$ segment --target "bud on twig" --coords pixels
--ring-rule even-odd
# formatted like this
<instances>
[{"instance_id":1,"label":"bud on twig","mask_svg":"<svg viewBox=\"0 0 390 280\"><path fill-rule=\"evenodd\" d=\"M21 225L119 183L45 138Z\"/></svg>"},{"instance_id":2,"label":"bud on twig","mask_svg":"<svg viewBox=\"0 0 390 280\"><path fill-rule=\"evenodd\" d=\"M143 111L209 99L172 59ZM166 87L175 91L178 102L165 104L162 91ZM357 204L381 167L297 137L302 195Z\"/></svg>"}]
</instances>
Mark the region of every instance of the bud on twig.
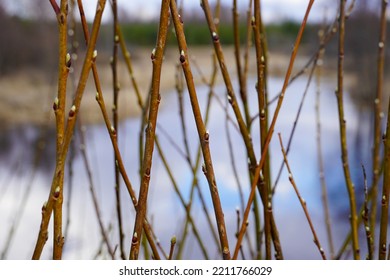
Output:
<instances>
[{"instance_id":1,"label":"bud on twig","mask_svg":"<svg viewBox=\"0 0 390 280\"><path fill-rule=\"evenodd\" d=\"M217 33L215 32L212 33L212 37L215 43L216 42L219 40L219 37Z\"/></svg>"},{"instance_id":2,"label":"bud on twig","mask_svg":"<svg viewBox=\"0 0 390 280\"><path fill-rule=\"evenodd\" d=\"M59 101L58 97L56 97L53 104L53 109L54 111L58 110L59 106Z\"/></svg>"},{"instance_id":3,"label":"bud on twig","mask_svg":"<svg viewBox=\"0 0 390 280\"><path fill-rule=\"evenodd\" d=\"M135 232L132 238L132 244L134 245L138 243L138 239L137 232Z\"/></svg>"},{"instance_id":4,"label":"bud on twig","mask_svg":"<svg viewBox=\"0 0 390 280\"><path fill-rule=\"evenodd\" d=\"M205 143L209 143L209 139L210 135L209 137L209 131L206 131L204 135L204 139Z\"/></svg>"},{"instance_id":5,"label":"bud on twig","mask_svg":"<svg viewBox=\"0 0 390 280\"><path fill-rule=\"evenodd\" d=\"M42 209L42 212L43 214L46 210L47 205L47 201L46 200L43 204L41 211Z\"/></svg>"},{"instance_id":6,"label":"bud on twig","mask_svg":"<svg viewBox=\"0 0 390 280\"><path fill-rule=\"evenodd\" d=\"M233 102L233 100L231 96L229 94L228 96L227 99L228 97L228 101L231 105Z\"/></svg>"},{"instance_id":7,"label":"bud on twig","mask_svg":"<svg viewBox=\"0 0 390 280\"><path fill-rule=\"evenodd\" d=\"M155 60L156 50L154 47L151 54L151 60L154 61Z\"/></svg>"},{"instance_id":8,"label":"bud on twig","mask_svg":"<svg viewBox=\"0 0 390 280\"><path fill-rule=\"evenodd\" d=\"M92 58L94 62L95 61L97 56L97 52L96 48L93 52Z\"/></svg>"},{"instance_id":9,"label":"bud on twig","mask_svg":"<svg viewBox=\"0 0 390 280\"><path fill-rule=\"evenodd\" d=\"M116 136L116 131L114 127L112 125L110 129L112 135L115 136Z\"/></svg>"},{"instance_id":10,"label":"bud on twig","mask_svg":"<svg viewBox=\"0 0 390 280\"><path fill-rule=\"evenodd\" d=\"M254 26L255 26L255 19L254 15L251 19L251 25Z\"/></svg>"},{"instance_id":11,"label":"bud on twig","mask_svg":"<svg viewBox=\"0 0 390 280\"><path fill-rule=\"evenodd\" d=\"M185 54L184 50L181 50L180 57L180 62L183 64L186 60Z\"/></svg>"},{"instance_id":12,"label":"bud on twig","mask_svg":"<svg viewBox=\"0 0 390 280\"><path fill-rule=\"evenodd\" d=\"M77 106L73 105L70 110L69 113L69 117L74 117L76 109L76 107Z\"/></svg>"},{"instance_id":13,"label":"bud on twig","mask_svg":"<svg viewBox=\"0 0 390 280\"><path fill-rule=\"evenodd\" d=\"M202 164L202 172L206 175L207 174L207 170L205 164Z\"/></svg>"},{"instance_id":14,"label":"bud on twig","mask_svg":"<svg viewBox=\"0 0 390 280\"><path fill-rule=\"evenodd\" d=\"M150 171L151 173L150 168L146 168L145 172L145 176L146 178L150 178Z\"/></svg>"},{"instance_id":15,"label":"bud on twig","mask_svg":"<svg viewBox=\"0 0 390 280\"><path fill-rule=\"evenodd\" d=\"M54 192L53 196L54 200L57 200L59 198L60 194L60 188L61 187L57 186Z\"/></svg>"},{"instance_id":16,"label":"bud on twig","mask_svg":"<svg viewBox=\"0 0 390 280\"><path fill-rule=\"evenodd\" d=\"M67 68L70 68L71 66L71 57L69 53L68 54L67 52L66 57L65 63Z\"/></svg>"}]
</instances>

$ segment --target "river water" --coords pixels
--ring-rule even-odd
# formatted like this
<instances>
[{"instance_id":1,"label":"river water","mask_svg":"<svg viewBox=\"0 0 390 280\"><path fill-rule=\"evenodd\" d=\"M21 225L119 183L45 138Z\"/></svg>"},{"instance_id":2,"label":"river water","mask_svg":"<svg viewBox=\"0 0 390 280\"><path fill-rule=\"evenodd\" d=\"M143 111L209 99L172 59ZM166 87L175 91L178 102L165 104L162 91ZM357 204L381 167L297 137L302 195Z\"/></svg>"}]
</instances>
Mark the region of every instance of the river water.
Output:
<instances>
[{"instance_id":1,"label":"river water","mask_svg":"<svg viewBox=\"0 0 390 280\"><path fill-rule=\"evenodd\" d=\"M39 228L42 204L47 198L53 170L55 154L53 140L55 135L52 131L29 126L6 129L0 136L0 250L4 253L10 229L20 214L20 221L15 228L7 253L3 257L9 259L30 259ZM329 254L320 189L316 135L315 98L316 91L314 83L309 88L288 156L294 178L302 195L306 202L320 241L328 257ZM336 98L334 92L334 82L328 80L321 88L320 109L323 151L332 225L332 230L336 251L343 241L349 228L348 215L348 199L342 172ZM79 150L79 138L76 138L72 183L70 223L64 249L64 259L90 259L95 257L101 243L101 237L92 203L86 171ZM285 171L282 174L273 199L273 208L285 259L319 259L320 255L314 244L310 228ZM236 241L235 236L237 224L236 208L241 207L238 190L231 166L225 127L225 112L220 103L213 101L208 126L214 167L225 216L232 251ZM181 236L185 214L162 162L155 148L148 203L148 217L158 238L165 250L169 252L169 241L173 235ZM104 126L100 125L85 126L87 152L103 220L107 229L110 224L116 229L116 220L114 186L114 159L110 141ZM175 179L185 199L188 200L192 178L191 172L185 160L166 135L182 148L183 138L180 124L177 94L168 93L162 96L157 133ZM351 167L357 191L358 201L362 201L363 178L361 164L370 169L369 113L359 112L346 94L345 104ZM280 131L286 146L307 81L306 77L300 78L289 87L276 127L270 150L273 182L283 160L277 135ZM138 138L140 123L139 119L133 118L121 123L118 131L120 148L131 181L138 194L139 174ZM247 160L242 138L231 124L229 130L232 137L233 149L240 182L243 187L246 202L249 188L248 176L246 166ZM204 239L210 258L220 258L196 194L191 213ZM123 183L121 187L126 250L128 251L135 213ZM185 94L185 118L192 160L195 161L198 139L189 101ZM190 234L182 258L189 259L203 258L194 236ZM214 222L211 200L206 180L200 170L198 174L200 188L205 198L209 214ZM269 82L270 96L274 96L282 87L282 79L271 78ZM252 135L257 157L259 159L258 123L255 119L252 128ZM198 93L200 105L205 109L207 97L207 87L198 87ZM257 101L253 91L250 97L250 112L257 112ZM52 236L50 235L42 258L50 258ZM69 200L68 187L70 180L67 174L66 183L64 209ZM219 85L214 91L222 99L225 94L225 88ZM110 230L109 235L115 246L117 241L117 230ZM253 238L253 224L251 219L248 230ZM362 236L362 248L366 244ZM35 154L36 146L41 152ZM254 80L248 84L253 88ZM271 112L276 107L272 103ZM249 257L247 248L245 255Z\"/></svg>"}]
</instances>

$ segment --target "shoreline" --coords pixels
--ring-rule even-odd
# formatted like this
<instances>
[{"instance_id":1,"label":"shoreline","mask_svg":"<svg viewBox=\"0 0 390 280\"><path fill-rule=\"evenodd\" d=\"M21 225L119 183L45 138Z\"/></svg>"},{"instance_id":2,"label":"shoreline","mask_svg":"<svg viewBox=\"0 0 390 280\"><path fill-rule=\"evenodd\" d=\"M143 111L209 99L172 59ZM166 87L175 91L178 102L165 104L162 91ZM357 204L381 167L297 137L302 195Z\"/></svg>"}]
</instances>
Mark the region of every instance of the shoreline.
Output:
<instances>
[{"instance_id":1,"label":"shoreline","mask_svg":"<svg viewBox=\"0 0 390 280\"><path fill-rule=\"evenodd\" d=\"M46 74L34 69L22 70L18 73L0 78L0 120L3 126L30 124L55 126L52 103L56 95L57 71L49 74L53 77L48 78ZM127 68L119 54L118 75L120 86L118 105L119 120L139 116L140 110ZM152 73L152 64L150 60L150 50L144 48L131 51L134 75L143 99L145 100L149 89ZM92 75L90 74L81 104L80 113L84 124L96 124L103 123L100 109L95 100L95 89ZM190 47L188 51L192 61L195 60L202 72L201 76L193 63L191 63L196 87L203 84L202 74L207 78L211 75L213 49L209 47ZM179 57L177 48L167 48L162 70L160 89L161 94L166 94L175 90L175 80L178 58ZM112 74L108 55L103 55L97 59L99 75L107 109L111 116L112 100ZM269 58L269 75L275 77L284 77L289 61L289 55L270 53ZM236 79L237 75L235 63L234 50L233 46L224 46L225 61L232 80ZM70 74L68 81L68 88L67 111L71 106L71 96L78 77ZM250 77L256 75L256 64L254 52L252 47L249 61L248 72ZM298 56L293 69L300 70L307 61L307 56ZM216 85L224 83L218 67ZM80 60L73 64L80 68ZM327 77L332 74L324 71L324 76ZM162 107L168 105L162 103Z\"/></svg>"},{"instance_id":2,"label":"shoreline","mask_svg":"<svg viewBox=\"0 0 390 280\"><path fill-rule=\"evenodd\" d=\"M0 77L0 124L4 125L41 124L54 124L54 115L52 111L52 106L57 90L57 70L48 73L44 73L38 69L23 69L11 75ZM121 55L119 55L118 71L118 79L120 84L119 101L119 118L137 117L140 113L135 91L132 85L129 73ZM131 53L134 75L144 101L149 90L152 73L152 64L150 60L150 50L144 48L135 50ZM92 74L90 73L81 105L80 111L84 122L90 124L94 124L103 122L100 109L95 100L95 88ZM161 76L160 92L163 94L175 90L176 56L178 52L176 48L167 48ZM107 109L110 114L113 100L112 93L112 72L108 55L102 54L97 60L98 71ZM189 50L191 57L196 57L197 62L207 77L211 64L212 48L195 48ZM67 110L70 109L72 100L70 96L73 94L78 77L77 70L75 75L69 74L67 89ZM201 78L193 68L195 84L200 85ZM76 61L73 65L81 69L81 61ZM228 65L233 65L229 58Z\"/></svg>"}]
</instances>

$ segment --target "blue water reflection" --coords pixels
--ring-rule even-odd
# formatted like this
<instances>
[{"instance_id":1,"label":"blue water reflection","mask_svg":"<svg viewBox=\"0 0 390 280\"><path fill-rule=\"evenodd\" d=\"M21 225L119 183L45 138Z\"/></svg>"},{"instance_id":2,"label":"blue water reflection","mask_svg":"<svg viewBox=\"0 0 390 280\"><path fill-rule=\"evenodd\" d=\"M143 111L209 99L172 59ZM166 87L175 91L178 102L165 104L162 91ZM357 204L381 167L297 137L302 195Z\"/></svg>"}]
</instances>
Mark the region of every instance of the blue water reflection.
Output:
<instances>
[{"instance_id":1,"label":"blue water reflection","mask_svg":"<svg viewBox=\"0 0 390 280\"><path fill-rule=\"evenodd\" d=\"M32 187L32 194L27 201L20 226L17 230L7 257L11 259L22 259L30 257L39 227L41 205L47 198L55 155L53 142L48 141L42 142L40 130L32 127L25 127L18 129L10 129L1 135L0 168L0 221L2 225L0 232L0 249L4 247L8 230L14 219L14 210L27 184L36 145L40 143L43 153ZM315 91L314 84L309 89L296 130L288 158L300 192L306 201L324 251L329 254L326 236L316 151ZM348 198L343 179L340 151L337 106L333 87L323 86L321 96L321 119L325 174L328 186L333 235L338 249L348 230ZM94 257L101 243L101 238L88 187L89 185L84 165L79 153L80 143L77 136L75 140L76 155L73 165L73 189L71 199L71 220L63 257L69 259L89 259ZM285 171L283 171L272 202L285 258L290 259L319 259L320 255L315 247L310 229ZM237 223L236 207L240 207L240 200L230 161L225 126L225 111L218 102L213 102L208 125L212 155L217 182L225 214L230 243L234 249ZM107 228L111 225L113 229L109 234L116 246L117 240L114 183L114 162L111 143L104 126L100 125L86 126L86 150L92 168L94 184L97 191L103 219ZM170 237L181 234L186 215L173 188L160 157L155 149L150 187L148 217L161 244L168 250ZM157 130L160 142L175 178L185 199L189 199L192 175L187 163L165 135L166 133L182 148L183 138L180 124L177 94L163 94ZM370 169L369 114L358 112L346 95L345 108L348 131L351 167L360 202L363 197L361 163ZM288 90L271 145L271 159L273 182L283 159L276 133L280 133L286 145L306 83L306 78L298 79ZM118 130L120 147L128 174L137 193L139 186L139 169L138 140L140 123L139 119L128 119L121 124ZM246 165L247 159L242 139L237 130L230 125L236 163L243 188L245 201L249 192L249 183ZM199 229L206 229L202 232L211 258L220 258L196 194L191 213ZM129 233L133 231L134 210L124 185L121 186L124 227L127 248L130 243ZM185 118L192 159L194 163L198 144L198 138L188 98L185 94ZM184 252L184 258L202 258L201 251L191 233ZM207 183L200 170L197 177L213 222L213 211ZM282 87L282 80L274 78L269 81L270 95L274 96ZM257 157L259 159L258 120L252 126L252 135ZM200 105L205 108L207 100L207 87L198 87ZM258 111L256 94L253 90L249 95L251 113ZM225 88L219 85L214 93L224 100ZM18 160L25 165L21 171L17 171L14 164ZM50 259L50 237L44 257ZM251 219L248 230L253 240L253 223ZM43 139L54 139L54 132L45 133L51 137ZM256 81L250 81L251 89ZM358 132L360 141L355 141ZM68 198L65 192L65 205ZM271 111L276 107L273 103ZM244 253L249 257L247 249ZM233 115L229 107L229 114Z\"/></svg>"}]
</instances>

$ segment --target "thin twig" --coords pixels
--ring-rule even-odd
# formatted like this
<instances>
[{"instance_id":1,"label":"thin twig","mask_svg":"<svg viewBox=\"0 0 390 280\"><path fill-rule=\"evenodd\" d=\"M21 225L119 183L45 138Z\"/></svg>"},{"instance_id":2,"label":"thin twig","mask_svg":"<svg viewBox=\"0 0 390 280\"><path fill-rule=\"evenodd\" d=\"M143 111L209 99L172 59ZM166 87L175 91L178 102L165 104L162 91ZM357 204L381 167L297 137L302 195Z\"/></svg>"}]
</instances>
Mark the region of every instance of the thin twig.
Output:
<instances>
[{"instance_id":1,"label":"thin twig","mask_svg":"<svg viewBox=\"0 0 390 280\"><path fill-rule=\"evenodd\" d=\"M368 252L367 258L368 260L372 260L374 251L373 250L373 237L371 232L371 228L369 224L369 217L368 198L368 194L367 179L366 172L364 166L365 165L362 165L362 169L364 181L364 199L362 217L363 222L366 235L367 244Z\"/></svg>"},{"instance_id":2,"label":"thin twig","mask_svg":"<svg viewBox=\"0 0 390 280\"><path fill-rule=\"evenodd\" d=\"M346 251L350 242L352 237L352 234L351 229L340 247L337 254L335 255L334 259L339 260ZM359 210L358 220L357 221L357 222L359 226L362 221L362 217L364 209L364 205L363 204ZM370 201L373 199L372 194L372 189L369 189L368 192L368 196L367 200ZM381 164L382 167L380 171L380 175L383 171L383 164Z\"/></svg>"},{"instance_id":3,"label":"thin twig","mask_svg":"<svg viewBox=\"0 0 390 280\"><path fill-rule=\"evenodd\" d=\"M289 173L289 180L294 189L297 196L304 211L306 218L308 222L313 235L315 245L316 245L321 255L322 259L326 260L326 257L323 249L318 238L312 222L308 211L306 202L301 196L297 187L294 179L292 173L287 157L287 155L282 142L281 134L279 133L278 135L283 156L287 169Z\"/></svg>"},{"instance_id":4,"label":"thin twig","mask_svg":"<svg viewBox=\"0 0 390 280\"><path fill-rule=\"evenodd\" d=\"M14 217L6 238L5 237L4 247L1 251L0 258L2 260L6 259L10 247L11 247L13 239L15 238L16 232L19 226L26 208L27 202L30 197L32 188L35 181L36 176L38 172L39 165L42 159L43 155L43 146L39 144L44 140L42 139L45 133L42 128L41 135L38 140L36 146L34 150L34 158L32 163L31 172L29 175L25 189L19 200L19 204L16 209Z\"/></svg>"},{"instance_id":5,"label":"thin twig","mask_svg":"<svg viewBox=\"0 0 390 280\"><path fill-rule=\"evenodd\" d=\"M239 177L234 155L234 150L230 132L229 129L229 123L227 105L225 108L225 114L226 116L225 121L225 125L226 135L228 146L229 155L231 163L230 165L231 165L234 177L238 190L241 210L243 211L244 207L244 197L243 190Z\"/></svg>"},{"instance_id":6,"label":"thin twig","mask_svg":"<svg viewBox=\"0 0 390 280\"><path fill-rule=\"evenodd\" d=\"M61 12L60 8L55 0L49 0L51 5L52 5L52 7L56 15L59 16Z\"/></svg>"},{"instance_id":7,"label":"thin twig","mask_svg":"<svg viewBox=\"0 0 390 280\"><path fill-rule=\"evenodd\" d=\"M76 153L75 141L72 141L69 152L68 161L68 177L67 192L66 213L66 219L65 223L64 236L68 236L68 234L71 222L71 207L74 182L74 161ZM76 24L75 13L76 5L75 0L71 0L68 18L69 31L68 34L69 38L69 42L71 46L70 54L70 58L74 61L77 54L78 49L78 45L76 33ZM75 65L72 65L72 70L69 75L70 81L72 87L70 91L75 92L77 87L77 82L75 72ZM81 122L81 119L79 117L78 126ZM71 97L74 98L74 96Z\"/></svg>"},{"instance_id":8,"label":"thin twig","mask_svg":"<svg viewBox=\"0 0 390 280\"><path fill-rule=\"evenodd\" d=\"M94 207L101 235L102 235L103 241L107 248L109 254L112 259L115 259L114 251L111 244L104 226L98 201L94 185L92 173L91 168L89 163L86 149L85 132L85 128L80 126L79 125L80 145L80 149L84 165L89 183L89 189L91 194Z\"/></svg>"},{"instance_id":9,"label":"thin twig","mask_svg":"<svg viewBox=\"0 0 390 280\"><path fill-rule=\"evenodd\" d=\"M384 157L384 168L383 183L383 187L381 201L381 210L380 225L379 248L379 259L385 259L387 254L386 250L388 245L387 242L388 220L388 216L390 188L390 142L389 138L390 134L390 102L389 100L388 115L386 133L383 138L385 148Z\"/></svg>"},{"instance_id":10,"label":"thin twig","mask_svg":"<svg viewBox=\"0 0 390 280\"><path fill-rule=\"evenodd\" d=\"M308 69L313 63L314 60L316 60L321 49L325 47L331 40L336 33L337 32L338 18L336 18L329 26L327 30L323 36L323 40L322 44L319 45L317 49L314 53L308 60L304 66L292 76L291 77L288 86L292 85L294 81L298 80L299 77L306 73L307 73ZM280 96L281 93L279 93L268 102L268 106L269 105L277 101Z\"/></svg>"},{"instance_id":11,"label":"thin twig","mask_svg":"<svg viewBox=\"0 0 390 280\"><path fill-rule=\"evenodd\" d=\"M295 133L300 116L302 111L303 105L310 87L315 69L316 69L318 60L319 60L319 56L320 52L318 52L317 55L316 59L313 60L307 82L298 108L291 131L289 135L288 144L287 142L286 151L287 155L289 154L292 143L293 138L294 140ZM277 186L281 177L282 172L284 167L284 162L282 159L279 170L276 177L274 185L272 189L272 194L274 194Z\"/></svg>"},{"instance_id":12,"label":"thin twig","mask_svg":"<svg viewBox=\"0 0 390 280\"><path fill-rule=\"evenodd\" d=\"M374 125L374 136L373 159L372 190L373 194L373 198L371 206L372 212L371 210L370 224L372 232L375 228L377 217L378 186L379 180L379 172L381 161L380 150L381 152L381 138L383 123L382 117L383 115L382 109L383 99L384 73L385 61L386 38L387 20L386 13L388 1L382 0L380 22L380 33L378 45L378 56L377 73L376 96L374 103L374 110L375 114Z\"/></svg>"},{"instance_id":13,"label":"thin twig","mask_svg":"<svg viewBox=\"0 0 390 280\"><path fill-rule=\"evenodd\" d=\"M317 134L316 132L317 146L318 163L319 173L319 177L321 185L321 196L324 212L324 218L326 229L330 254L330 258L333 259L334 257L334 245L332 231L327 190L327 185L325 175L325 171L323 155L322 149L321 130L320 109L321 79L322 61L324 56L325 48L321 48L318 54L318 59L316 62L317 67L315 71L316 77L316 99L315 103L316 119L316 126ZM320 42L323 44L324 35L320 36Z\"/></svg>"},{"instance_id":14,"label":"thin twig","mask_svg":"<svg viewBox=\"0 0 390 280\"><path fill-rule=\"evenodd\" d=\"M239 84L239 90L241 99L244 109L246 122L248 127L250 126L250 117L248 101L247 96L247 89L245 73L242 67L241 62L240 40L239 27L239 14L237 6L237 0L233 0L233 7L232 11L233 15L233 23L234 45L234 50L236 65L237 73Z\"/></svg>"},{"instance_id":15,"label":"thin twig","mask_svg":"<svg viewBox=\"0 0 390 280\"><path fill-rule=\"evenodd\" d=\"M352 243L354 259L360 259L359 245L357 223L357 214L355 194L355 188L351 178L349 164L347 143L346 126L346 121L344 117L344 105L343 101L344 93L343 83L344 79L343 72L344 74L344 51L345 29L345 4L346 0L340 0L339 29L339 50L338 65L337 88L336 93L338 105L339 116L340 138L343 168L346 186L348 192L350 208L350 221L352 233Z\"/></svg>"},{"instance_id":16,"label":"thin twig","mask_svg":"<svg viewBox=\"0 0 390 280\"><path fill-rule=\"evenodd\" d=\"M262 45L262 40L260 32L261 24L260 0L254 0L254 19L252 22L256 53L257 75L257 89L256 87L258 98L258 110L260 114L259 128L260 134L260 142L261 150L263 151L265 147L266 139L268 132L268 105L267 107L268 100L266 90L265 55ZM266 259L271 259L271 221L267 210L269 201L271 201L271 197L270 158L269 153L267 153L265 163L262 172L264 179L264 187L262 188L264 224Z\"/></svg>"},{"instance_id":17,"label":"thin twig","mask_svg":"<svg viewBox=\"0 0 390 280\"><path fill-rule=\"evenodd\" d=\"M175 246L176 244L176 236L173 236L171 239L171 243L170 250L168 258L168 260L172 260Z\"/></svg>"},{"instance_id":18,"label":"thin twig","mask_svg":"<svg viewBox=\"0 0 390 280\"><path fill-rule=\"evenodd\" d=\"M247 16L246 23L247 28L246 32L247 34L246 38L246 42L244 56L244 63L243 70L244 82L247 79L249 70L249 56L250 50L252 43L252 24L251 26L252 18L252 4L253 0L249 0L248 7L246 15ZM247 92L247 88L244 88L244 92ZM246 83L242 86L247 87Z\"/></svg>"},{"instance_id":19,"label":"thin twig","mask_svg":"<svg viewBox=\"0 0 390 280\"><path fill-rule=\"evenodd\" d=\"M116 0L112 0L111 4L113 15L113 52L111 62L113 85L113 105L112 109L113 113L113 126L115 130L118 138L119 133L118 128L118 106L119 108L118 100L120 88L119 83L117 67L118 69L118 49L119 41L118 28L119 24L118 19L117 2ZM114 154L114 160L115 182L115 187L116 207L118 226L120 255L122 259L126 259L124 245L124 239L123 226L122 213L120 185L120 172L116 162L115 152Z\"/></svg>"}]
</instances>

